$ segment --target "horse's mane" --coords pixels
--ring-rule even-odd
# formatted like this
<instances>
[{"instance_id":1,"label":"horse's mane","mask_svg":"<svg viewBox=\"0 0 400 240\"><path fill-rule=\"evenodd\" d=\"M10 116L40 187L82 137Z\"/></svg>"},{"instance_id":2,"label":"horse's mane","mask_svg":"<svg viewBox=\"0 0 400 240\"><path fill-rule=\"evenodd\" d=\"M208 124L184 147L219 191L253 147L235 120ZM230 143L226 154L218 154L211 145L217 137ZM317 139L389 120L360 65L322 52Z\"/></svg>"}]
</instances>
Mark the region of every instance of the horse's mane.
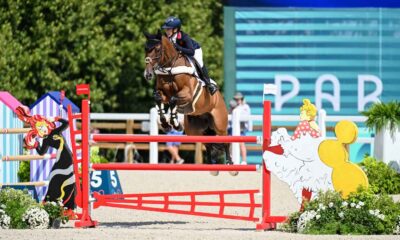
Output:
<instances>
[{"instance_id":1,"label":"horse's mane","mask_svg":"<svg viewBox=\"0 0 400 240\"><path fill-rule=\"evenodd\" d=\"M145 50L148 51L152 50L155 46L161 43L162 37L161 31L158 31L157 34L151 34L147 32L144 32L144 34L147 40L145 44Z\"/></svg>"}]
</instances>

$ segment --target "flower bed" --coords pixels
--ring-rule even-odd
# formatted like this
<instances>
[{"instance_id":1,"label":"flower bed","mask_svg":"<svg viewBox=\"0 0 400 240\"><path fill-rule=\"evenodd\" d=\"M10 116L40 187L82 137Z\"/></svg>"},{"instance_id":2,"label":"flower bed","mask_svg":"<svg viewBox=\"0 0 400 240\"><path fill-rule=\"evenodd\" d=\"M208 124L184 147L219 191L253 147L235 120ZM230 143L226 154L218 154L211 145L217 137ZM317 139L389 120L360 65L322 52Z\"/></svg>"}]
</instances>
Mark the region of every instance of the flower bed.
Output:
<instances>
[{"instance_id":1,"label":"flower bed","mask_svg":"<svg viewBox=\"0 0 400 240\"><path fill-rule=\"evenodd\" d=\"M293 213L289 218L287 223L283 228L288 231L309 234L363 234L367 235L376 234L400 234L400 203L395 203L389 195L374 195L372 191L360 189L357 193L351 194L348 199L343 200L338 193L330 191L324 193L320 193L319 198L312 201L306 204L303 211Z\"/></svg>"},{"instance_id":2,"label":"flower bed","mask_svg":"<svg viewBox=\"0 0 400 240\"><path fill-rule=\"evenodd\" d=\"M56 219L64 223L68 222L68 217L64 215L64 208L61 202L48 202L41 204L38 203L25 191L18 190L7 188L0 191L0 228L5 229L11 228L22 229L26 228L35 229L50 228Z\"/></svg>"}]
</instances>

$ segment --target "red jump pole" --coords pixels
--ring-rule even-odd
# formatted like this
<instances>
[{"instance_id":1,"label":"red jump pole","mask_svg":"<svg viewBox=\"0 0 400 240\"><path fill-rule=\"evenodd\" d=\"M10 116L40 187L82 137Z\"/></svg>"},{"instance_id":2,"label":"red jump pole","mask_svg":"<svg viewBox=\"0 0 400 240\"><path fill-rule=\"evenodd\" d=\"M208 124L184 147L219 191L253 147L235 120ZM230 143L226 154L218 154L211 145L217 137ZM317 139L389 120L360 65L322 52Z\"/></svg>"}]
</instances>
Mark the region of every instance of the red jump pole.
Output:
<instances>
[{"instance_id":1,"label":"red jump pole","mask_svg":"<svg viewBox=\"0 0 400 240\"><path fill-rule=\"evenodd\" d=\"M89 169L89 165L90 153L89 148L90 110L90 103L89 96L90 92L89 85L77 85L77 95L88 94L88 99L83 99L81 103L82 111L82 125L81 129L82 137L81 143L82 147L82 162L81 166L82 170L82 181L81 179L82 192L81 197L82 195L82 214L80 219L75 223L75 227L95 227L99 222L92 220L91 215L91 211L89 199L90 189ZM75 141L75 139L72 140Z\"/></svg>"},{"instance_id":2,"label":"red jump pole","mask_svg":"<svg viewBox=\"0 0 400 240\"><path fill-rule=\"evenodd\" d=\"M187 164L183 165L161 164L137 164L115 163L108 163L104 164L92 164L92 168L95 170L138 170L143 171L143 170L166 171L257 171L258 168L257 165L233 165L211 164Z\"/></svg>"},{"instance_id":3,"label":"red jump pole","mask_svg":"<svg viewBox=\"0 0 400 240\"><path fill-rule=\"evenodd\" d=\"M263 230L276 229L276 223L285 221L287 217L281 216L271 216L271 175L269 170L267 169L263 159L261 159L262 163L261 168L262 166L262 186L263 190L262 195L262 215L261 222L256 225L256 230ZM270 144L271 132L271 101L264 101L263 104L263 142L262 146L263 152L268 148Z\"/></svg>"},{"instance_id":4,"label":"red jump pole","mask_svg":"<svg viewBox=\"0 0 400 240\"><path fill-rule=\"evenodd\" d=\"M93 134L91 139L97 142L147 142L145 143L152 142L178 142L191 143L195 142L210 143L218 143L241 142L256 143L260 141L257 136L176 136L162 135L158 136L148 135L126 134Z\"/></svg>"}]
</instances>

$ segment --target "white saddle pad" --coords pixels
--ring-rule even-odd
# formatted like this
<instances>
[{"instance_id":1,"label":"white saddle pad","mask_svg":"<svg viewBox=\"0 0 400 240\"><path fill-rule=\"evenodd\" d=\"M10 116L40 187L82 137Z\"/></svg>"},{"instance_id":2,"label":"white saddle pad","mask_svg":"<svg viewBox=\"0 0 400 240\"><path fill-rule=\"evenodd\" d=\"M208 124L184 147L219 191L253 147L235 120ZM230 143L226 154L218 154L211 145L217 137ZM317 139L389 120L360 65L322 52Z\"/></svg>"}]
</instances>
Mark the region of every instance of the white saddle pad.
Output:
<instances>
[{"instance_id":1,"label":"white saddle pad","mask_svg":"<svg viewBox=\"0 0 400 240\"><path fill-rule=\"evenodd\" d=\"M199 74L196 70L196 68L192 59L187 57L187 58L191 65L191 67L185 66L180 66L172 68L165 68L162 70L157 69L155 72L158 75L167 75L171 73L173 75L181 74L185 73L193 75L202 85L203 86L205 86L204 80L200 79ZM217 85L215 81L212 79L210 79L211 83Z\"/></svg>"}]
</instances>

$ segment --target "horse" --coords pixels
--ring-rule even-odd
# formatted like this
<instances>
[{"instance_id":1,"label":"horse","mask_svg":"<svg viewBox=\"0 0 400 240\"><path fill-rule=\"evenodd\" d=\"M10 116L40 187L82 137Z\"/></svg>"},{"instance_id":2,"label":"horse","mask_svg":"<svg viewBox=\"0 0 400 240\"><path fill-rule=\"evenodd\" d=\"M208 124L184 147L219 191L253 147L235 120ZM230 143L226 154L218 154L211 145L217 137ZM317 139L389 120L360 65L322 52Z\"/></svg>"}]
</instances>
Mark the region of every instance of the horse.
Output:
<instances>
[{"instance_id":1,"label":"horse","mask_svg":"<svg viewBox=\"0 0 400 240\"><path fill-rule=\"evenodd\" d=\"M222 94L218 91L213 95L209 94L201 82L199 82L195 76L195 72L187 57L178 52L168 38L159 32L155 34L144 33L146 38L145 51L145 61L146 65L144 73L144 77L149 81L156 75L154 97L159 116L159 122L164 131L168 131L172 128L179 130L183 129L177 118L177 113L184 113L184 127L186 135L227 136L228 118L228 112ZM220 151L225 151L226 160L226 164L233 164L230 152L230 143L205 143L207 158L212 164L217 163ZM168 123L166 115L169 107L170 113L170 119Z\"/></svg>"}]
</instances>

